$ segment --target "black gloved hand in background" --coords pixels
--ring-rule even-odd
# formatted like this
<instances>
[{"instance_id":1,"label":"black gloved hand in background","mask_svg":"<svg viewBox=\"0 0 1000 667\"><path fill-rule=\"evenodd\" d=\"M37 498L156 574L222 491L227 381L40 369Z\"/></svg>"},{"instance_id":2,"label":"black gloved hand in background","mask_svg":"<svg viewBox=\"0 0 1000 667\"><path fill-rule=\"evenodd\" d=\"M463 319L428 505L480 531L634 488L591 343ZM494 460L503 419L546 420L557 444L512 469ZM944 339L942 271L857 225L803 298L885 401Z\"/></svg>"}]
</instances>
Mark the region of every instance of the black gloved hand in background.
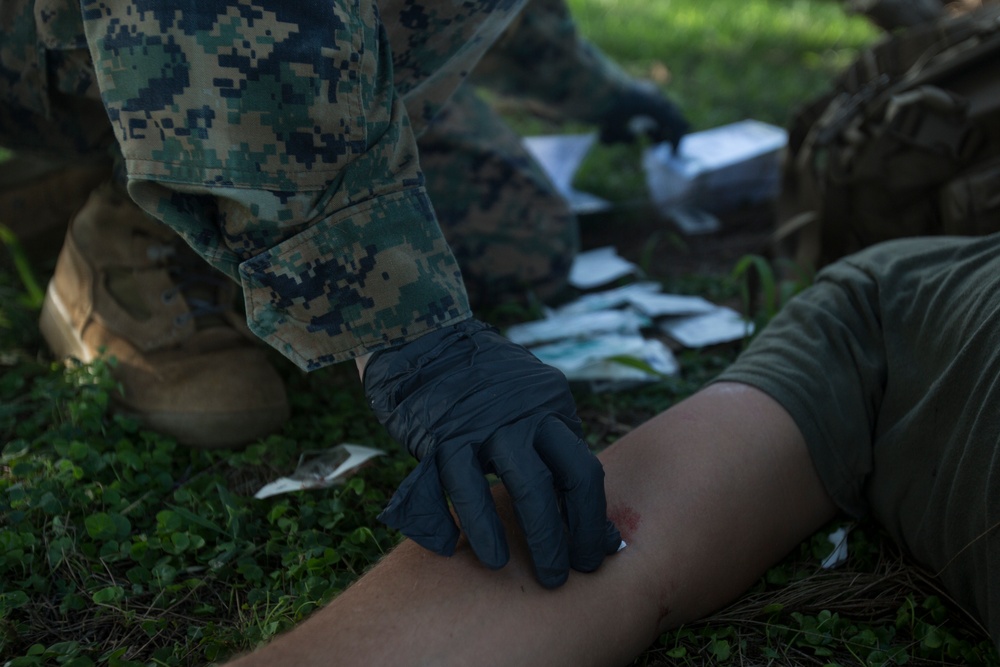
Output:
<instances>
[{"instance_id":1,"label":"black gloved hand in background","mask_svg":"<svg viewBox=\"0 0 1000 667\"><path fill-rule=\"evenodd\" d=\"M510 493L517 520L526 538L539 582L550 588L564 584L570 568L585 572L596 570L606 556L620 548L620 533L607 518L603 467L584 442L566 377L481 322L470 320L424 336L404 346L373 354L364 371L365 395L382 425L421 462L400 486L379 519L430 550L445 555L453 554L459 533L448 507L446 493L477 557L490 568L500 568L509 560L509 548L484 473L497 473Z\"/></svg>"},{"instance_id":2,"label":"black gloved hand in background","mask_svg":"<svg viewBox=\"0 0 1000 667\"><path fill-rule=\"evenodd\" d=\"M645 82L636 82L629 90L618 96L610 109L604 114L600 123L600 141L604 143L624 143L634 141L640 136L645 135L654 143L669 141L675 152L682 137L690 129L690 125L676 105L663 96L654 84Z\"/></svg>"}]
</instances>

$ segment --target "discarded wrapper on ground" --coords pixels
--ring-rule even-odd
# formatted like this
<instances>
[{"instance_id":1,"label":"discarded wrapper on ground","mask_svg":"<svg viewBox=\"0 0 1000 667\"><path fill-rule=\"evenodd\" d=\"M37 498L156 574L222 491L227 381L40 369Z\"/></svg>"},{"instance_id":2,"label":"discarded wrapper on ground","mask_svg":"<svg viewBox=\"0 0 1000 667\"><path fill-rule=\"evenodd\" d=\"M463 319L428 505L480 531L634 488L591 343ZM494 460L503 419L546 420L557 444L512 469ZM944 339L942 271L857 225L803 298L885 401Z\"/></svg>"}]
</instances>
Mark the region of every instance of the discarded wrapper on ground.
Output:
<instances>
[{"instance_id":1,"label":"discarded wrapper on ground","mask_svg":"<svg viewBox=\"0 0 1000 667\"><path fill-rule=\"evenodd\" d=\"M277 479L258 490L254 497L260 499L284 493L306 489L326 488L344 482L349 475L373 457L383 455L384 451L359 445L345 443L324 451L312 454L303 454L295 471L290 476Z\"/></svg>"},{"instance_id":2,"label":"discarded wrapper on ground","mask_svg":"<svg viewBox=\"0 0 1000 667\"><path fill-rule=\"evenodd\" d=\"M655 331L668 336L682 346L693 348L740 340L753 332L752 324L731 309L719 306L699 296L661 293L662 286L657 282L640 281L607 290L588 293L555 309L548 309L542 319L510 326L505 333L512 341L527 347L543 361L561 370L570 380L590 383L592 389L598 391L622 389L640 383L656 381L679 372L679 366L671 350L662 340L644 335L644 331ZM571 271L570 281L576 288L585 289L621 280L640 273L638 267L618 256L613 246L579 253Z\"/></svg>"},{"instance_id":3,"label":"discarded wrapper on ground","mask_svg":"<svg viewBox=\"0 0 1000 667\"><path fill-rule=\"evenodd\" d=\"M608 210L613 206L610 202L590 193L577 190L571 184L582 162L597 139L596 132L587 134L545 135L523 138L523 144L540 165L561 196L567 201L572 211L578 215L592 214Z\"/></svg>"},{"instance_id":4,"label":"discarded wrapper on ground","mask_svg":"<svg viewBox=\"0 0 1000 667\"><path fill-rule=\"evenodd\" d=\"M750 119L686 135L675 152L668 144L657 144L644 153L643 164L651 199L662 210L682 204L694 206L716 213L730 211L744 205L776 198L780 184L781 153L787 143L787 133L783 128Z\"/></svg>"}]
</instances>

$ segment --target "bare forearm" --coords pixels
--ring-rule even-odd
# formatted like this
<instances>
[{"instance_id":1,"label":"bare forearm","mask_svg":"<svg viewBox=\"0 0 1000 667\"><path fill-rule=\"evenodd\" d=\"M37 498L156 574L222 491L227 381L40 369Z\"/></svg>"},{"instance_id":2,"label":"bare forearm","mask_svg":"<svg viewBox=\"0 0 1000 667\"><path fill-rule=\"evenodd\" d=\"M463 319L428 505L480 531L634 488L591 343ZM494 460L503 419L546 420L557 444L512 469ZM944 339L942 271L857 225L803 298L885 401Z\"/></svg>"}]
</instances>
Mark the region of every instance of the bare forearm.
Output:
<instances>
[{"instance_id":1,"label":"bare forearm","mask_svg":"<svg viewBox=\"0 0 1000 667\"><path fill-rule=\"evenodd\" d=\"M368 361L371 357L371 353L354 358L356 365L360 378L364 379L364 371Z\"/></svg>"},{"instance_id":2,"label":"bare forearm","mask_svg":"<svg viewBox=\"0 0 1000 667\"><path fill-rule=\"evenodd\" d=\"M763 571L835 513L821 486L797 428L784 410L764 394L745 385L715 385L638 428L602 454L610 512L630 545L592 574L573 574L561 589L545 590L534 581L526 550L516 534L504 491L496 492L513 550L511 563L500 571L485 570L463 544L452 558L441 558L406 541L356 584L298 628L238 664L513 665L616 665L630 660L665 629L704 615L742 593Z\"/></svg>"}]
</instances>

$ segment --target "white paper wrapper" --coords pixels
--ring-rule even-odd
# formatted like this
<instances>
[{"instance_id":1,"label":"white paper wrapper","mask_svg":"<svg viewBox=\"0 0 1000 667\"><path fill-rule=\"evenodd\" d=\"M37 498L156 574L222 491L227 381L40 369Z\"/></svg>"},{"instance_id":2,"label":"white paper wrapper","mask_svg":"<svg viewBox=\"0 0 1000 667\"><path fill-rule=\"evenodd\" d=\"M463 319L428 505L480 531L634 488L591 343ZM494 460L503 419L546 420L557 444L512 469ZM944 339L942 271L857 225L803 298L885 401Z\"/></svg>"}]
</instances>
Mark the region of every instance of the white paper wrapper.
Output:
<instances>
[{"instance_id":1,"label":"white paper wrapper","mask_svg":"<svg viewBox=\"0 0 1000 667\"><path fill-rule=\"evenodd\" d=\"M832 569L838 566L847 560L848 556L848 552L847 537L849 533L849 528L842 527L827 536L827 540L834 546L833 552L821 562L821 567L825 569Z\"/></svg>"},{"instance_id":2,"label":"white paper wrapper","mask_svg":"<svg viewBox=\"0 0 1000 667\"><path fill-rule=\"evenodd\" d=\"M521 345L530 346L548 342L574 338L586 338L610 333L627 334L638 334L642 327L651 325L649 318L630 310L605 310L568 315L555 314L544 319L511 326L506 330L506 336L512 341Z\"/></svg>"},{"instance_id":3,"label":"white paper wrapper","mask_svg":"<svg viewBox=\"0 0 1000 667\"><path fill-rule=\"evenodd\" d=\"M639 311L648 316L654 318L668 316L687 315L709 313L717 310L718 306L701 297L671 294L637 293L628 295L628 302Z\"/></svg>"},{"instance_id":4,"label":"white paper wrapper","mask_svg":"<svg viewBox=\"0 0 1000 667\"><path fill-rule=\"evenodd\" d=\"M686 222L702 228L705 222L694 220L698 207L715 213L737 208L741 205L772 199L777 195L780 181L780 154L787 141L787 132L782 128L754 120L745 120L739 122L685 135L675 153L669 144L659 144L648 149L644 154L643 163L651 198L664 214L669 215L672 208L684 205L693 209L678 214L683 224L684 214L693 219Z\"/></svg>"},{"instance_id":5,"label":"white paper wrapper","mask_svg":"<svg viewBox=\"0 0 1000 667\"><path fill-rule=\"evenodd\" d=\"M303 458L292 475L280 478L264 486L254 496L257 500L280 494L306 489L326 488L343 482L348 475L373 457L383 455L384 451L359 445L345 443L319 454Z\"/></svg>"},{"instance_id":6,"label":"white paper wrapper","mask_svg":"<svg viewBox=\"0 0 1000 667\"><path fill-rule=\"evenodd\" d=\"M679 371L679 365L673 353L660 339L643 337L643 330L655 325L686 347L700 347L741 339L752 331L752 326L731 309L719 306L699 296L662 293L661 283L645 281L587 294L556 309L548 309L543 319L510 326L505 333L510 340L528 348L541 360L561 370L570 380L588 382L593 391L617 391L640 383L660 380ZM614 247L604 247L581 255L574 267L580 285L601 284L637 272L637 267L619 257Z\"/></svg>"},{"instance_id":7,"label":"white paper wrapper","mask_svg":"<svg viewBox=\"0 0 1000 667\"><path fill-rule=\"evenodd\" d=\"M561 370L571 381L657 381L664 375L674 375L680 370L674 354L660 341L652 338L648 340L638 335L616 335L612 334L583 339L568 340L531 349L540 360ZM648 366L656 373L650 373L643 369L609 360L614 357L628 357Z\"/></svg>"},{"instance_id":8,"label":"white paper wrapper","mask_svg":"<svg viewBox=\"0 0 1000 667\"><path fill-rule=\"evenodd\" d=\"M638 266L620 257L614 247L607 246L601 248L579 253L571 267L569 278L570 284L580 289L592 289L638 272Z\"/></svg>"},{"instance_id":9,"label":"white paper wrapper","mask_svg":"<svg viewBox=\"0 0 1000 667\"><path fill-rule=\"evenodd\" d=\"M567 202L574 213L580 215L600 212L611 208L610 202L592 194L574 189L571 184L581 164L596 140L596 133L571 135L549 135L528 137L523 140L524 146L538 162L558 191Z\"/></svg>"},{"instance_id":10,"label":"white paper wrapper","mask_svg":"<svg viewBox=\"0 0 1000 667\"><path fill-rule=\"evenodd\" d=\"M658 294L663 287L657 282L637 282L609 290L587 294L556 309L554 313L560 315L569 315L610 309L629 304L633 297L641 297L645 295Z\"/></svg>"},{"instance_id":11,"label":"white paper wrapper","mask_svg":"<svg viewBox=\"0 0 1000 667\"><path fill-rule=\"evenodd\" d=\"M744 319L740 314L730 308L718 307L710 312L689 317L669 318L659 322L660 329L669 336L685 347L696 348L739 340L753 333L753 323Z\"/></svg>"}]
</instances>

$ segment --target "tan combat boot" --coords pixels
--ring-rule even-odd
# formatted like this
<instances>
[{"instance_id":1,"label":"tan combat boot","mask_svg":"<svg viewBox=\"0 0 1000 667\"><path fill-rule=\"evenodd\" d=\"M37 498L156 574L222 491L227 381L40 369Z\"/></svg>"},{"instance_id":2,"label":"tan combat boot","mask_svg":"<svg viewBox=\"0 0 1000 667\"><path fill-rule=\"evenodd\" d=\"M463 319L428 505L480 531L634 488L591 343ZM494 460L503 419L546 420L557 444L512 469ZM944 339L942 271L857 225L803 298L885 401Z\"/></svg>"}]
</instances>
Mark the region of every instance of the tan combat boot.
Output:
<instances>
[{"instance_id":1,"label":"tan combat boot","mask_svg":"<svg viewBox=\"0 0 1000 667\"><path fill-rule=\"evenodd\" d=\"M288 417L289 410L282 381L232 306L233 282L207 265L172 231L146 214L109 184L98 188L71 222L42 309L40 328L54 354L87 362L102 354L119 360L113 376L124 386L122 395L116 397L121 411L137 416L151 428L175 436L180 442L201 447L229 447L245 444L277 430Z\"/></svg>"}]
</instances>

